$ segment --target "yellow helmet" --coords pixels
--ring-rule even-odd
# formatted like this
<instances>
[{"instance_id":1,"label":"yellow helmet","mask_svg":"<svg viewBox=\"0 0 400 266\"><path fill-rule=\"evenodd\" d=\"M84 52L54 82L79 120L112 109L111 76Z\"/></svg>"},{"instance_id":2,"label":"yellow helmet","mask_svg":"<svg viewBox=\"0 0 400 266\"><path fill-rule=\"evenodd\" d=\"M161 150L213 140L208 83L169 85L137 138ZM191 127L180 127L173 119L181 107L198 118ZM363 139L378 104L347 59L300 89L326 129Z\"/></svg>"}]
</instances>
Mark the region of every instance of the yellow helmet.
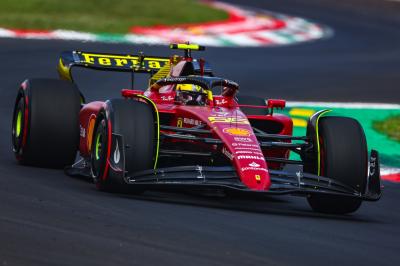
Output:
<instances>
[{"instance_id":1,"label":"yellow helmet","mask_svg":"<svg viewBox=\"0 0 400 266\"><path fill-rule=\"evenodd\" d=\"M177 84L176 89L178 91L188 91L193 92L204 93L204 91L202 87L198 85L190 84Z\"/></svg>"},{"instance_id":2,"label":"yellow helmet","mask_svg":"<svg viewBox=\"0 0 400 266\"><path fill-rule=\"evenodd\" d=\"M186 105L197 105L201 106L206 104L207 94L206 92L201 86L193 84L177 84L176 87L176 91L177 99Z\"/></svg>"}]
</instances>

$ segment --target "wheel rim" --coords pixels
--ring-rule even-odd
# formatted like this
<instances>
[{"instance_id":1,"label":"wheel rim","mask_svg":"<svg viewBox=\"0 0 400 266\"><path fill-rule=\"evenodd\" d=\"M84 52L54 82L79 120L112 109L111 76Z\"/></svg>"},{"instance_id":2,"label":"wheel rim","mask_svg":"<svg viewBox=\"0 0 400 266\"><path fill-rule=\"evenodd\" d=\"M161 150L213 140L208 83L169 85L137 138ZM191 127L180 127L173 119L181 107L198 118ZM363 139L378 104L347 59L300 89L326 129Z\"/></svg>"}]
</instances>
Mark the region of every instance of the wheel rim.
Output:
<instances>
[{"instance_id":1,"label":"wheel rim","mask_svg":"<svg viewBox=\"0 0 400 266\"><path fill-rule=\"evenodd\" d=\"M16 137L19 138L21 134L22 122L22 111L20 110L18 110L16 122Z\"/></svg>"},{"instance_id":2,"label":"wheel rim","mask_svg":"<svg viewBox=\"0 0 400 266\"><path fill-rule=\"evenodd\" d=\"M15 106L13 119L12 130L13 148L14 152L19 153L21 150L23 136L24 129L25 131L24 124L24 118L25 120L24 113L24 109L25 107L24 102L24 98L20 97Z\"/></svg>"},{"instance_id":3,"label":"wheel rim","mask_svg":"<svg viewBox=\"0 0 400 266\"><path fill-rule=\"evenodd\" d=\"M107 148L107 144L103 142L107 139L107 132L105 126L106 123L104 119L100 119L97 125L95 130L95 134L93 134L93 138L91 151L92 163L92 173L95 178L96 182L100 181L102 173L103 173L103 168L105 161L104 152Z\"/></svg>"},{"instance_id":4,"label":"wheel rim","mask_svg":"<svg viewBox=\"0 0 400 266\"><path fill-rule=\"evenodd\" d=\"M100 157L102 150L102 133L100 132L98 132L96 136L95 143L95 159L98 160L100 159Z\"/></svg>"}]
</instances>

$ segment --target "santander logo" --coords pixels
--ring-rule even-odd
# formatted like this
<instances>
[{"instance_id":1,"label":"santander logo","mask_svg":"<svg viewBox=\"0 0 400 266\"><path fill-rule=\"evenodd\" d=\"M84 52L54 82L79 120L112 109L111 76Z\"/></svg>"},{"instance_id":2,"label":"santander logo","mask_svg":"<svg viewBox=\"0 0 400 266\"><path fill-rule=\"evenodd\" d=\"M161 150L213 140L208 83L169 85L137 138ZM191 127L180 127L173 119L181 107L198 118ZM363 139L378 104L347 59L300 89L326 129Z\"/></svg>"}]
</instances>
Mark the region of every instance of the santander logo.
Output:
<instances>
[{"instance_id":1,"label":"santander logo","mask_svg":"<svg viewBox=\"0 0 400 266\"><path fill-rule=\"evenodd\" d=\"M249 164L249 166L254 167L259 167L260 165L255 162L253 162Z\"/></svg>"}]
</instances>

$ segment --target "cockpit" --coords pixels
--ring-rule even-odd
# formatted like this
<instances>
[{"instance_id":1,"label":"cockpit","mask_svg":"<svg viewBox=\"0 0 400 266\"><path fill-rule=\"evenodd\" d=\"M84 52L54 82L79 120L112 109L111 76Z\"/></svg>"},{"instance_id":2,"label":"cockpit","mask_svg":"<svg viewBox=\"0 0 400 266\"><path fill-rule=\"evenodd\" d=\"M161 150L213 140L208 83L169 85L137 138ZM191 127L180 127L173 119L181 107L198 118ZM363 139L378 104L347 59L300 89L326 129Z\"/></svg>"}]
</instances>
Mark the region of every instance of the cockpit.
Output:
<instances>
[{"instance_id":1,"label":"cockpit","mask_svg":"<svg viewBox=\"0 0 400 266\"><path fill-rule=\"evenodd\" d=\"M232 81L216 77L192 76L186 76L182 77L174 77L164 78L159 80L152 85L149 90L151 92L159 92L163 88L173 85L175 87L172 87L175 93L175 102L180 104L187 105L197 106L214 105L214 98L212 90L216 87L223 87L224 89L221 96L217 97L226 97L233 98L239 88L238 84Z\"/></svg>"},{"instance_id":2,"label":"cockpit","mask_svg":"<svg viewBox=\"0 0 400 266\"><path fill-rule=\"evenodd\" d=\"M205 89L198 85L192 84L177 84L175 88L176 94L175 100L180 103L184 105L198 106L202 106L206 105L207 101L207 93Z\"/></svg>"}]
</instances>

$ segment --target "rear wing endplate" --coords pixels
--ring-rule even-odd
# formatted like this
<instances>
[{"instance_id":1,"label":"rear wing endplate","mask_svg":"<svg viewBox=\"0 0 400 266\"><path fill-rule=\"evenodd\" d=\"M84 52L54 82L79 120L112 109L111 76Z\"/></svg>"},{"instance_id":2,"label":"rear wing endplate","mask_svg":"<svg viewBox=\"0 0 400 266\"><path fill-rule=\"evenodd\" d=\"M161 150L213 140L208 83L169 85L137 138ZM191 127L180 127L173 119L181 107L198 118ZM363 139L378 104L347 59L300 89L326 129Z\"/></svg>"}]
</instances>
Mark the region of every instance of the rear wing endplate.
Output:
<instances>
[{"instance_id":1,"label":"rear wing endplate","mask_svg":"<svg viewBox=\"0 0 400 266\"><path fill-rule=\"evenodd\" d=\"M61 54L58 66L58 71L61 78L67 80L73 81L73 79L71 71L73 67L81 67L107 71L130 72L155 74L155 73L165 66L168 67L170 63L170 58L165 57L161 57L138 55L116 54L103 54L79 51L66 51Z\"/></svg>"}]
</instances>

